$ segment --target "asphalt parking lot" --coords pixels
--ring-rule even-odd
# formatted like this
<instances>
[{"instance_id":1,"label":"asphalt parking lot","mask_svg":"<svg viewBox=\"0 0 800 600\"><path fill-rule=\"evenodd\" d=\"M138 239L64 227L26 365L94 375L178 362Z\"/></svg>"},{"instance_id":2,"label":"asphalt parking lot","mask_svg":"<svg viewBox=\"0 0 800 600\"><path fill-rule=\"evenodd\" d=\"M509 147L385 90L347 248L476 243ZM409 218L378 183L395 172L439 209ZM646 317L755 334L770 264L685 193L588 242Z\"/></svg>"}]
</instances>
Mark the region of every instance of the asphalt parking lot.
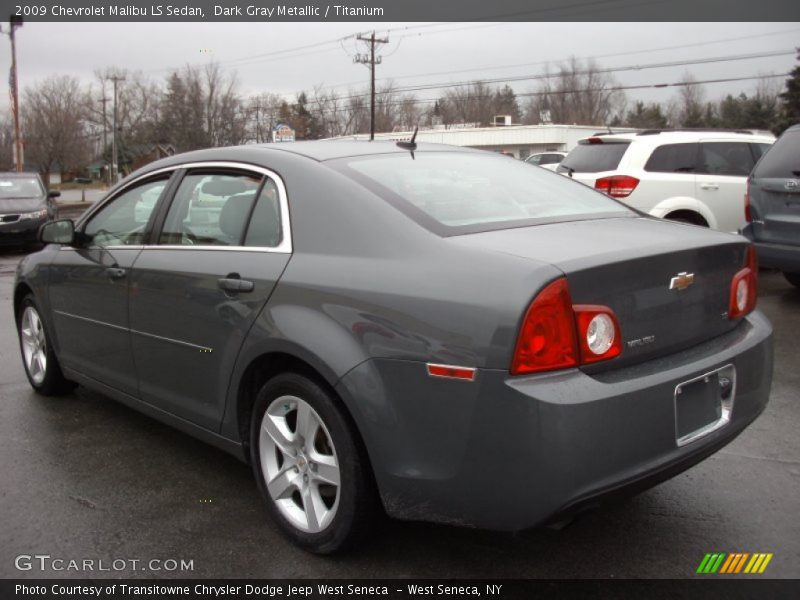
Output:
<instances>
[{"instance_id":1,"label":"asphalt parking lot","mask_svg":"<svg viewBox=\"0 0 800 600\"><path fill-rule=\"evenodd\" d=\"M765 577L800 578L800 338L800 294L778 274L762 272L759 306L775 325L775 375L771 400L765 413L732 444L691 470L636 497L592 512L562 530L536 530L510 535L415 523L385 522L365 546L341 557L323 558L307 554L286 541L266 516L248 467L224 453L83 388L64 398L43 398L31 392L20 361L11 305L14 266L23 253L0 249L0 515L0 577L248 577L271 578L320 577L553 578L692 577L706 552L773 552ZM103 573L15 569L16 556L44 554L69 560L192 560L191 572L156 571L130 567Z\"/></svg>"}]
</instances>

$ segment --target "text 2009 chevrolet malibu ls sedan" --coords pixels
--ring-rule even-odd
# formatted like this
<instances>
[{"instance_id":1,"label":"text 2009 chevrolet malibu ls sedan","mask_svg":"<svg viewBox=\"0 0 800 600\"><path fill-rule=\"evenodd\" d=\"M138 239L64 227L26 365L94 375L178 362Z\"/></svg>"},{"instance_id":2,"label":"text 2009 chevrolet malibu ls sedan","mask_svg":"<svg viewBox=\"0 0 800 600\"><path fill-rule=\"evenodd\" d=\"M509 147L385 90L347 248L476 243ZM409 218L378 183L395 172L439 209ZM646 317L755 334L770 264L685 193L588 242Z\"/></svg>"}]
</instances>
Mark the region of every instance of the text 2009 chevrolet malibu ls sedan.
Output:
<instances>
[{"instance_id":1,"label":"text 2009 chevrolet malibu ls sedan","mask_svg":"<svg viewBox=\"0 0 800 600\"><path fill-rule=\"evenodd\" d=\"M14 304L25 368L33 388L46 395L61 392L79 382L250 461L270 512L293 541L316 552L331 552L356 539L381 507L391 516L505 530L527 528L593 503L608 494L651 485L689 467L729 442L762 412L770 392L772 361L771 324L755 309L757 268L752 250L743 238L646 217L603 195L553 173L488 153L443 146L384 142L311 142L197 151L155 162L126 179L76 224L61 220L42 229L47 248L24 259L17 270Z\"/></svg>"}]
</instances>

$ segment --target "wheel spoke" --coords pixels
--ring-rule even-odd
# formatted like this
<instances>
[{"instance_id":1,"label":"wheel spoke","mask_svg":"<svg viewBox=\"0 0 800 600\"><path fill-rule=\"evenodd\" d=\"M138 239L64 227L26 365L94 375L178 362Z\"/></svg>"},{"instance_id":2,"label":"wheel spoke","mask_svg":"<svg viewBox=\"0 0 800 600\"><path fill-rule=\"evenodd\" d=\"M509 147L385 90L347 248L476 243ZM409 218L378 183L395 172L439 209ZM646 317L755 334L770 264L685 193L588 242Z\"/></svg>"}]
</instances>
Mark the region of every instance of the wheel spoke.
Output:
<instances>
[{"instance_id":1,"label":"wheel spoke","mask_svg":"<svg viewBox=\"0 0 800 600\"><path fill-rule=\"evenodd\" d=\"M317 419L312 413L312 409L306 402L298 404L297 410L296 433L304 447L309 448L313 445L314 436L319 425Z\"/></svg>"},{"instance_id":2,"label":"wheel spoke","mask_svg":"<svg viewBox=\"0 0 800 600\"><path fill-rule=\"evenodd\" d=\"M306 484L302 490L302 498L309 529L312 531L316 531L320 529L320 525L327 509L324 504L315 486Z\"/></svg>"},{"instance_id":3,"label":"wheel spoke","mask_svg":"<svg viewBox=\"0 0 800 600\"><path fill-rule=\"evenodd\" d=\"M316 453L310 458L315 462L316 469L313 477L321 483L339 487L340 483L340 473L337 460L334 456L323 455Z\"/></svg>"},{"instance_id":4,"label":"wheel spoke","mask_svg":"<svg viewBox=\"0 0 800 600\"><path fill-rule=\"evenodd\" d=\"M263 430L281 451L285 456L292 456L296 453L295 444L295 436L291 433L286 425L285 420L281 417L275 417L266 413L263 423Z\"/></svg>"},{"instance_id":5,"label":"wheel spoke","mask_svg":"<svg viewBox=\"0 0 800 600\"><path fill-rule=\"evenodd\" d=\"M291 497L295 489L299 489L297 482L299 475L295 473L294 469L285 464L284 467L272 480L267 483L267 487L271 497L275 500L279 500Z\"/></svg>"},{"instance_id":6,"label":"wheel spoke","mask_svg":"<svg viewBox=\"0 0 800 600\"><path fill-rule=\"evenodd\" d=\"M34 356L36 362L38 366L38 373L44 373L46 369L46 361L44 357L44 353L42 351L38 351Z\"/></svg>"},{"instance_id":7,"label":"wheel spoke","mask_svg":"<svg viewBox=\"0 0 800 600\"><path fill-rule=\"evenodd\" d=\"M30 328L31 327L23 327L21 330L22 339L24 343L28 345L32 345L34 341L34 337Z\"/></svg>"}]
</instances>

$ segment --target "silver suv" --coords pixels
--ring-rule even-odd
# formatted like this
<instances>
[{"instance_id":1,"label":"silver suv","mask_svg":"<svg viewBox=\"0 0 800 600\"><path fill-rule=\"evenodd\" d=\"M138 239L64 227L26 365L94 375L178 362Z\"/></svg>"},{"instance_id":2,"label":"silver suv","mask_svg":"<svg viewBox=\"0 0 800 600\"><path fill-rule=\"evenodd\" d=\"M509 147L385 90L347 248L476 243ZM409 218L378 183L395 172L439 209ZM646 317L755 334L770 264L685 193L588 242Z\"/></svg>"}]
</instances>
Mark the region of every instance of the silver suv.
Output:
<instances>
[{"instance_id":1,"label":"silver suv","mask_svg":"<svg viewBox=\"0 0 800 600\"><path fill-rule=\"evenodd\" d=\"M744 226L744 199L746 179L756 162L774 141L774 137L754 134L744 131L710 130L647 130L638 133L600 134L581 140L559 165L556 171L569 176L650 215L694 224L735 233Z\"/></svg>"},{"instance_id":2,"label":"silver suv","mask_svg":"<svg viewBox=\"0 0 800 600\"><path fill-rule=\"evenodd\" d=\"M795 125L784 132L775 144L759 161L747 182L747 192L745 208L747 224L742 233L756 245L760 265L780 269L792 285L800 288L800 125Z\"/></svg>"}]
</instances>

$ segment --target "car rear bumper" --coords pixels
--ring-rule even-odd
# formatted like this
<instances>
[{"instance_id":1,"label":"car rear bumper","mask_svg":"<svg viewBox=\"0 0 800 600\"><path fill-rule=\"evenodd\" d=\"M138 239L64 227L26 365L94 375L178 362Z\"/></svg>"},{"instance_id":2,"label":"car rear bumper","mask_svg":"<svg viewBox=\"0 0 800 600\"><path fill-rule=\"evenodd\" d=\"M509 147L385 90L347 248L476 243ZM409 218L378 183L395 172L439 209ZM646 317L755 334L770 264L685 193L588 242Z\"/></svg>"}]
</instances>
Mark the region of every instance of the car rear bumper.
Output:
<instances>
[{"instance_id":1,"label":"car rear bumper","mask_svg":"<svg viewBox=\"0 0 800 600\"><path fill-rule=\"evenodd\" d=\"M0 244L5 246L29 244L38 242L38 232L41 225L47 222L47 218L40 220L21 220L11 223L0 223Z\"/></svg>"},{"instance_id":2,"label":"car rear bumper","mask_svg":"<svg viewBox=\"0 0 800 600\"><path fill-rule=\"evenodd\" d=\"M767 243L756 240L752 232L752 226L748 225L740 233L753 243L756 248L759 266L778 269L785 272L800 274L800 245L795 245Z\"/></svg>"},{"instance_id":3,"label":"car rear bumper","mask_svg":"<svg viewBox=\"0 0 800 600\"><path fill-rule=\"evenodd\" d=\"M500 530L522 530L585 507L608 495L630 493L655 484L686 469L728 443L761 413L769 397L772 374L772 329L767 319L757 311L746 318L735 330L682 353L593 376L576 369L524 377L511 377L503 370L479 370L474 381L430 378L421 363L385 359L367 361L344 377L338 387L363 436L387 513L398 518L433 521ZM679 446L676 440L676 386L727 365L734 367L737 380L729 422L695 441Z\"/></svg>"}]
</instances>

